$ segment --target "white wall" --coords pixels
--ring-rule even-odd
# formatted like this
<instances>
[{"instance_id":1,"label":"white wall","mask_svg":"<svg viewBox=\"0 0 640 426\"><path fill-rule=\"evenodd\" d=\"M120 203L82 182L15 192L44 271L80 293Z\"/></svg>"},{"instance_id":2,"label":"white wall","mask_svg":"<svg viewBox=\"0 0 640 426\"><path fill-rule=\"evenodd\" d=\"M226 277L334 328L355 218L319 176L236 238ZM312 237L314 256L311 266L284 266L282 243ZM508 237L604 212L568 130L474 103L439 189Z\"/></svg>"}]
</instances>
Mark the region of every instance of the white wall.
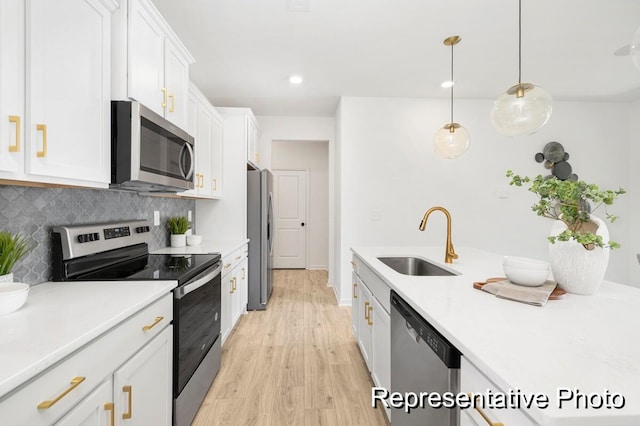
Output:
<instances>
[{"instance_id":1,"label":"white wall","mask_svg":"<svg viewBox=\"0 0 640 426\"><path fill-rule=\"evenodd\" d=\"M630 205L628 219L635 218L631 222L629 236L627 244L630 250L629 263L629 269L630 283L636 286L640 287L640 264L635 255L640 252L640 168L638 164L640 157L640 119L640 102L636 102L631 105L630 112L630 131L629 138L630 153L628 159L630 170L630 183L627 188Z\"/></svg>"},{"instance_id":2,"label":"white wall","mask_svg":"<svg viewBox=\"0 0 640 426\"><path fill-rule=\"evenodd\" d=\"M307 219L306 227L307 233L307 269L328 269L328 243L329 227L328 222L329 216L328 212L329 198L328 163L328 142L310 141L272 141L271 160L272 170L308 170Z\"/></svg>"},{"instance_id":3,"label":"white wall","mask_svg":"<svg viewBox=\"0 0 640 426\"><path fill-rule=\"evenodd\" d=\"M336 255L340 264L340 303L350 304L350 247L356 245L444 245L446 233L444 215L432 216L425 233L417 230L424 211L432 206L442 205L451 212L453 220L453 241L455 246L471 246L502 254L519 255L543 259L547 257L547 239L551 222L534 214L529 208L537 198L523 188L510 187L504 173L508 168L525 175L547 174L547 170L533 159L549 141L559 141L571 155L569 162L580 178L597 183L603 188L629 187L630 182L629 103L591 103L555 102L553 116L544 128L532 136L512 138L501 137L491 126L489 116L492 100L456 100L454 118L471 132L471 149L459 160L443 160L433 156L432 141L437 129L448 122L449 102L444 100L344 97L341 101L337 117L338 179L336 184L340 191L339 226ZM624 195L611 209L621 220L608 226L612 237L624 247L611 253L607 279L629 282L630 224L629 196ZM470 277L470 282L485 277Z\"/></svg>"},{"instance_id":4,"label":"white wall","mask_svg":"<svg viewBox=\"0 0 640 426\"><path fill-rule=\"evenodd\" d=\"M333 285L337 276L334 261L336 257L334 253L335 247L335 233L337 228L334 222L336 208L335 203L335 190L336 186L335 177L336 152L335 141L335 119L331 117L302 117L280 116L257 116L262 132L260 144L261 154L261 166L270 169L272 164L271 153L271 145L274 140L287 141L327 141L329 153L328 173L329 177L329 209L328 266L329 270L328 279L328 284Z\"/></svg>"}]
</instances>

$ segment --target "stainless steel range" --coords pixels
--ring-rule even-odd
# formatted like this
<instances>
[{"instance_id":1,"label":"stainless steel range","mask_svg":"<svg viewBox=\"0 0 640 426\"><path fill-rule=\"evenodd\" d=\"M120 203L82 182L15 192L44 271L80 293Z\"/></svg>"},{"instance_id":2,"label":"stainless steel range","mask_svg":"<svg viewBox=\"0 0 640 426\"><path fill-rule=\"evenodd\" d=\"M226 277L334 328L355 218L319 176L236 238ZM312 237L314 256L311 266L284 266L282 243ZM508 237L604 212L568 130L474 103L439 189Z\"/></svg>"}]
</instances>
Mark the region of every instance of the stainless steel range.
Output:
<instances>
[{"instance_id":1,"label":"stainless steel range","mask_svg":"<svg viewBox=\"0 0 640 426\"><path fill-rule=\"evenodd\" d=\"M177 281L177 286L173 291L174 300L173 341L173 424L180 426L190 424L220 367L221 347L220 331L221 287L221 267L220 254L179 255L154 255L148 253L148 244L151 234L150 224L145 219L123 222L88 225L58 226L53 229L53 281L124 281L161 280Z\"/></svg>"}]
</instances>

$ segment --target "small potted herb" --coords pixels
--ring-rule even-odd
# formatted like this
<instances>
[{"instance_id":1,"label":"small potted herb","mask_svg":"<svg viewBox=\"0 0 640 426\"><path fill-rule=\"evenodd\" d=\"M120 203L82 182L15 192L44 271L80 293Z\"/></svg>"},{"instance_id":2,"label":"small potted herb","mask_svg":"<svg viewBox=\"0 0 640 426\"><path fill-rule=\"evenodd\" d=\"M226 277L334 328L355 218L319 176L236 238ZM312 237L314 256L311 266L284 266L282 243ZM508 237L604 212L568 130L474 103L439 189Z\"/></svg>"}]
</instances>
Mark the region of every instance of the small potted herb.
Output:
<instances>
[{"instance_id":1,"label":"small potted herb","mask_svg":"<svg viewBox=\"0 0 640 426\"><path fill-rule=\"evenodd\" d=\"M18 234L13 234L4 230L0 232L0 282L13 282L13 275L12 271L15 264L30 252L32 248L29 243L28 239Z\"/></svg>"},{"instance_id":2,"label":"small potted herb","mask_svg":"<svg viewBox=\"0 0 640 426\"><path fill-rule=\"evenodd\" d=\"M168 219L167 224L171 234L171 247L184 247L186 244L186 236L185 234L189 228L189 222L187 217L181 216L176 217L172 217Z\"/></svg>"}]
</instances>

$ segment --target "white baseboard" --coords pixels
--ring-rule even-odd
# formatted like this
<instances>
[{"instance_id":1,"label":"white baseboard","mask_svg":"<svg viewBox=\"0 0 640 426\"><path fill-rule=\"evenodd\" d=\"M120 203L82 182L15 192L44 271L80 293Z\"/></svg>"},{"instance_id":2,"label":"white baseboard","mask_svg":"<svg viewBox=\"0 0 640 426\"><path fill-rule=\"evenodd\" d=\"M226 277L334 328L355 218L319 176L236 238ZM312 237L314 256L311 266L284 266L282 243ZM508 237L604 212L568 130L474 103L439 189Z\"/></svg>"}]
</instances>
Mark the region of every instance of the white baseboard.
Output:
<instances>
[{"instance_id":1,"label":"white baseboard","mask_svg":"<svg viewBox=\"0 0 640 426\"><path fill-rule=\"evenodd\" d=\"M306 268L309 270L323 270L328 271L328 267L325 265L310 265Z\"/></svg>"}]
</instances>

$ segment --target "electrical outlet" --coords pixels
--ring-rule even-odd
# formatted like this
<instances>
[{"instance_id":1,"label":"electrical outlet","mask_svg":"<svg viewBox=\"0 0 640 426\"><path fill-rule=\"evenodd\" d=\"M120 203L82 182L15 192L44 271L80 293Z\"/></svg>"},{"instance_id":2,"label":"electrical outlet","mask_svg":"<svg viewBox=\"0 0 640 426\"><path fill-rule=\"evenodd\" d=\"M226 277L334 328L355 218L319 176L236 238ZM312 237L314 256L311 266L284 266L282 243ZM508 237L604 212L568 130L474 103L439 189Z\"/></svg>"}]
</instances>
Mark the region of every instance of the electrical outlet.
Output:
<instances>
[{"instance_id":1,"label":"electrical outlet","mask_svg":"<svg viewBox=\"0 0 640 426\"><path fill-rule=\"evenodd\" d=\"M159 226L160 224L160 216L159 211L154 211L153 221L153 225L155 226Z\"/></svg>"}]
</instances>

